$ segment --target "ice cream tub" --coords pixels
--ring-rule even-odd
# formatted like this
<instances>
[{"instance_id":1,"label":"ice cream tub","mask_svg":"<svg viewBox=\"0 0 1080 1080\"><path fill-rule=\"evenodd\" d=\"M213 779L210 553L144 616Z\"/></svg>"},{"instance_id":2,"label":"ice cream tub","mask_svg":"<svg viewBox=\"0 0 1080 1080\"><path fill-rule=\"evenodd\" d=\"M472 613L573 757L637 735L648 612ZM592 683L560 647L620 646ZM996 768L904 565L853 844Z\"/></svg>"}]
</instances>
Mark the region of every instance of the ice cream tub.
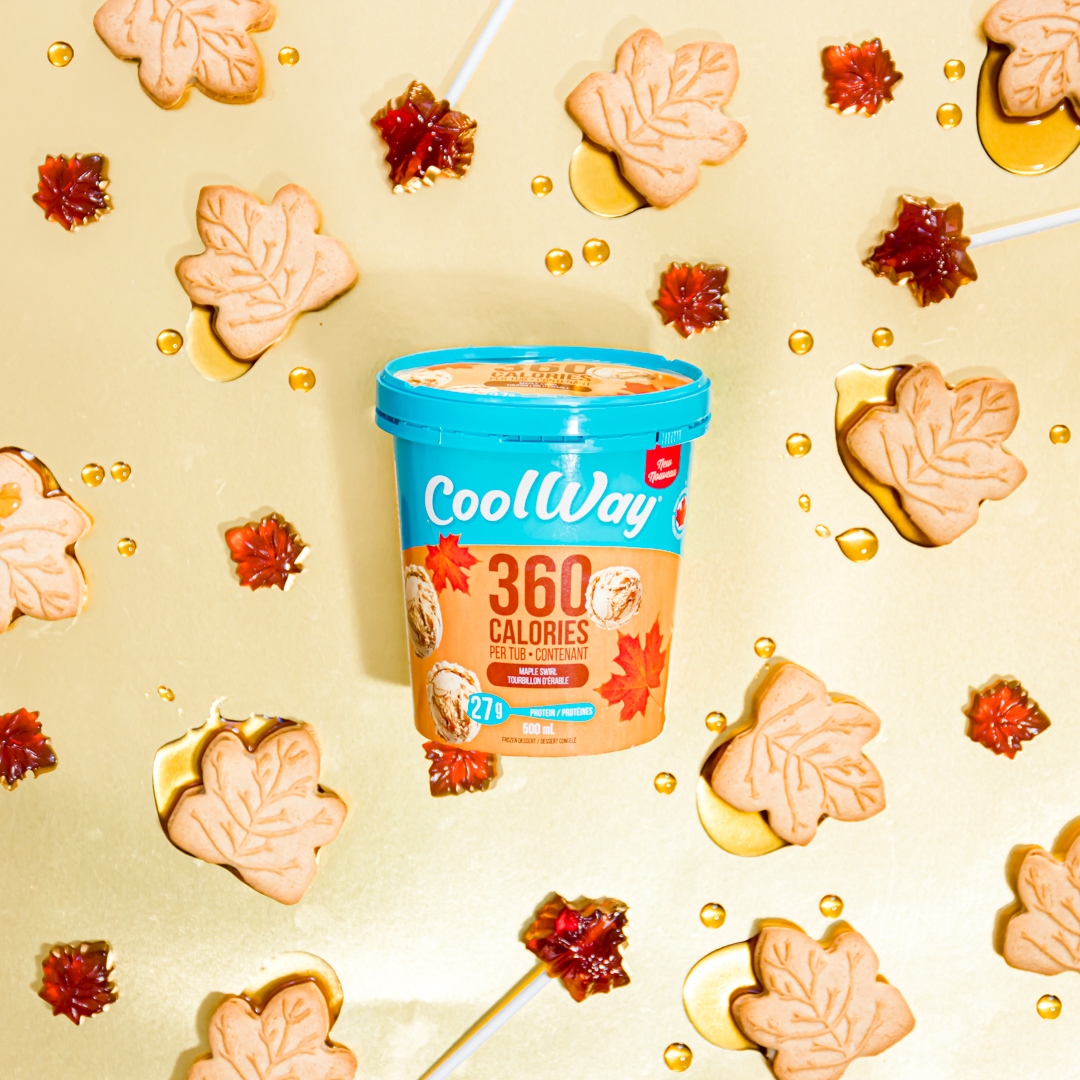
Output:
<instances>
[{"instance_id":1,"label":"ice cream tub","mask_svg":"<svg viewBox=\"0 0 1080 1080\"><path fill-rule=\"evenodd\" d=\"M455 349L406 356L390 362L378 375L376 420L394 439L406 616L416 728L428 739L479 751L521 756L563 756L612 752L650 741L663 731L679 565L686 521L693 445L710 424L710 382L698 368L683 362L631 351L566 347Z\"/></svg>"}]
</instances>

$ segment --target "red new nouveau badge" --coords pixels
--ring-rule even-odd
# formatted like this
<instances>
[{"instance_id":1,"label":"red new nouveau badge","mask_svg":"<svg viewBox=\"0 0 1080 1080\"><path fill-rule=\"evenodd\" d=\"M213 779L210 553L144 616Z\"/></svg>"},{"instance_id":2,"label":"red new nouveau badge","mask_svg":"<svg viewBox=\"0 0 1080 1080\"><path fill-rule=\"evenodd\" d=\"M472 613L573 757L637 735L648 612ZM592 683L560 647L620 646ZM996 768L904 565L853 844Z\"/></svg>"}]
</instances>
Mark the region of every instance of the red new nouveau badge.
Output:
<instances>
[{"instance_id":1,"label":"red new nouveau badge","mask_svg":"<svg viewBox=\"0 0 1080 1080\"><path fill-rule=\"evenodd\" d=\"M647 451L646 457L645 476L646 483L652 488L665 488L669 486L677 479L680 470L681 446L677 445L669 447L662 447L658 446L651 450Z\"/></svg>"}]
</instances>

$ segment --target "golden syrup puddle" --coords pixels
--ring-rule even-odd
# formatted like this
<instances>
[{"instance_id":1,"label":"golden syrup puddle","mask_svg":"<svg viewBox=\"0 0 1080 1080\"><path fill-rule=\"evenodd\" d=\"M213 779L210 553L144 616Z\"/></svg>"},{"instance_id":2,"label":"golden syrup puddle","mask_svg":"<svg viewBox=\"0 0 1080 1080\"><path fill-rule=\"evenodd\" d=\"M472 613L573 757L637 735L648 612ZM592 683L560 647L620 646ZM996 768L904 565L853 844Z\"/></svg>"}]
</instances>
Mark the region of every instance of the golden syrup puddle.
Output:
<instances>
[{"instance_id":1,"label":"golden syrup puddle","mask_svg":"<svg viewBox=\"0 0 1080 1080\"><path fill-rule=\"evenodd\" d=\"M531 189L534 195L538 198L544 198L553 191L553 181L549 177L542 175L538 175L531 181Z\"/></svg>"},{"instance_id":2,"label":"golden syrup puddle","mask_svg":"<svg viewBox=\"0 0 1080 1080\"><path fill-rule=\"evenodd\" d=\"M835 424L838 452L845 467L852 478L875 502L901 535L912 543L928 547L936 546L907 516L894 489L879 482L858 462L847 446L847 433L857 420L872 406L882 404L895 405L895 386L910 365L898 365L877 370L860 365L851 365L838 373L835 382L837 397Z\"/></svg>"},{"instance_id":3,"label":"golden syrup puddle","mask_svg":"<svg viewBox=\"0 0 1080 1080\"><path fill-rule=\"evenodd\" d=\"M324 960L310 953L293 952L275 955L265 964L239 996L246 1000L256 1013L261 1013L271 998L286 987L304 982L313 982L324 996L329 1012L329 1026L332 1030L340 1014L344 997L341 982L335 970Z\"/></svg>"},{"instance_id":4,"label":"golden syrup puddle","mask_svg":"<svg viewBox=\"0 0 1080 1080\"><path fill-rule=\"evenodd\" d=\"M730 1008L731 1002L738 993L761 989L753 970L751 941L742 941L728 945L705 956L692 967L685 980L683 990L684 1007L688 1018L700 1035L714 1045L732 1051L761 1049L746 1037L735 1024Z\"/></svg>"},{"instance_id":5,"label":"golden syrup puddle","mask_svg":"<svg viewBox=\"0 0 1080 1080\"><path fill-rule=\"evenodd\" d=\"M253 714L245 721L232 721L221 717L219 700L212 706L210 718L200 727L190 730L183 736L161 747L154 756L153 781L154 796L160 823L165 831L169 816L182 793L188 788L201 785L202 781L200 768L202 756L212 739L224 730L236 733L250 753L270 733L295 725L293 721Z\"/></svg>"},{"instance_id":6,"label":"golden syrup puddle","mask_svg":"<svg viewBox=\"0 0 1080 1080\"><path fill-rule=\"evenodd\" d=\"M647 200L625 180L619 168L616 156L584 137L571 156L569 175L571 189L579 203L587 210L595 215L608 218L622 217L649 205Z\"/></svg>"},{"instance_id":7,"label":"golden syrup puddle","mask_svg":"<svg viewBox=\"0 0 1080 1080\"><path fill-rule=\"evenodd\" d=\"M247 362L235 359L221 344L211 327L212 310L194 304L186 328L187 333L188 355L194 368L207 379L217 382L229 382L241 377L251 369L257 358Z\"/></svg>"},{"instance_id":8,"label":"golden syrup puddle","mask_svg":"<svg viewBox=\"0 0 1080 1080\"><path fill-rule=\"evenodd\" d=\"M1080 122L1068 100L1041 116L1026 118L1009 117L1002 108L998 92L998 78L1002 66L1009 53L1008 46L989 41L987 55L980 72L977 95L977 120L980 139L987 154L1001 168L1018 175L1042 175L1061 165L1080 145Z\"/></svg>"},{"instance_id":9,"label":"golden syrup puddle","mask_svg":"<svg viewBox=\"0 0 1080 1080\"><path fill-rule=\"evenodd\" d=\"M710 783L720 751L710 755L697 781L696 801L699 820L710 839L725 851L743 857L759 857L789 845L771 829L762 813L737 810L717 795ZM726 743L739 732L733 730Z\"/></svg>"},{"instance_id":10,"label":"golden syrup puddle","mask_svg":"<svg viewBox=\"0 0 1080 1080\"><path fill-rule=\"evenodd\" d=\"M700 913L700 919L703 925L711 929L717 929L723 926L726 919L726 911L724 907L717 903L710 903L703 906Z\"/></svg>"}]
</instances>

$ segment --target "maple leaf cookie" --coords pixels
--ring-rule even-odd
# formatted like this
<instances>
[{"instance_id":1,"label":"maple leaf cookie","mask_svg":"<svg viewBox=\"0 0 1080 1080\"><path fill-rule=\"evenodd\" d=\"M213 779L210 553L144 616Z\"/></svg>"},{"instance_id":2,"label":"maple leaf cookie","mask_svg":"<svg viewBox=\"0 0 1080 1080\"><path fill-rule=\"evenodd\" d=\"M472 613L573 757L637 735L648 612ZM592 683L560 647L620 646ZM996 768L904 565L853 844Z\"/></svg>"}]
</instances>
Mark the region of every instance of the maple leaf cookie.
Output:
<instances>
[{"instance_id":1,"label":"maple leaf cookie","mask_svg":"<svg viewBox=\"0 0 1080 1080\"><path fill-rule=\"evenodd\" d=\"M855 1058L878 1055L914 1030L915 1020L900 990L878 979L879 962L876 953L862 935L850 929L837 935L830 945L824 946L802 931L788 926L767 926L758 937L753 959L754 970L763 992L744 992L733 999L730 1010L739 1028L752 1041L776 1054L770 1060L777 1080L838 1080Z\"/></svg>"},{"instance_id":2,"label":"maple leaf cookie","mask_svg":"<svg viewBox=\"0 0 1080 1080\"><path fill-rule=\"evenodd\" d=\"M193 84L209 97L228 103L247 103L258 97L262 73L260 56L250 34L271 28L276 13L270 0L107 0L94 16L94 25L100 37L117 57L139 61L139 79L145 91L160 107L171 108L182 104L186 91Z\"/></svg>"},{"instance_id":3,"label":"maple leaf cookie","mask_svg":"<svg viewBox=\"0 0 1080 1080\"><path fill-rule=\"evenodd\" d=\"M298 315L321 308L357 281L358 270L342 243L319 233L320 217L317 205L305 189L293 184L280 189L269 206L250 193L231 186L215 185L202 188L197 206L197 228L206 249L201 255L183 257L176 266L177 276L193 303L216 309L212 328L228 350L237 359L254 360L285 335Z\"/></svg>"},{"instance_id":4,"label":"maple leaf cookie","mask_svg":"<svg viewBox=\"0 0 1080 1080\"><path fill-rule=\"evenodd\" d=\"M1002 500L1012 493L1027 476L1025 465L1001 445L1014 429L1020 413L1016 388L1010 380L985 378L967 380L950 388L937 367L926 362L907 370L896 385L895 404L872 405L848 430L845 441L852 454L877 481L895 489L907 515L935 546L951 543L976 523L983 500Z\"/></svg>"},{"instance_id":5,"label":"maple leaf cookie","mask_svg":"<svg viewBox=\"0 0 1080 1080\"><path fill-rule=\"evenodd\" d=\"M746 140L746 128L722 112L735 90L739 74L736 51L733 45L714 42L694 42L668 54L660 35L650 29L640 29L618 48L615 71L591 73L567 98L566 108L590 140L617 154L624 177L655 207L668 207L697 186L700 164L721 164L738 151Z\"/></svg>"},{"instance_id":6,"label":"maple leaf cookie","mask_svg":"<svg viewBox=\"0 0 1080 1080\"><path fill-rule=\"evenodd\" d=\"M1037 116L1054 108L1067 96L1080 108L1080 48L1077 35L1080 29L1073 0L999 0L986 16L983 26L988 38L1010 47L1010 53L1000 70L998 92L1003 109L1009 115L1017 117Z\"/></svg>"},{"instance_id":7,"label":"maple leaf cookie","mask_svg":"<svg viewBox=\"0 0 1080 1080\"><path fill-rule=\"evenodd\" d=\"M1063 861L1041 847L1032 848L1025 857L1018 876L1017 891L1024 910L1009 918L1003 950L1005 961L1014 968L1050 975L1068 971L1080 972L1080 836L1072 843Z\"/></svg>"},{"instance_id":8,"label":"maple leaf cookie","mask_svg":"<svg viewBox=\"0 0 1080 1080\"><path fill-rule=\"evenodd\" d=\"M74 545L90 531L92 519L57 486L50 472L31 455L13 448L0 451L0 633L8 629L20 614L44 620L56 620L74 617L81 611L86 595L86 585L82 570L73 553Z\"/></svg>"},{"instance_id":9,"label":"maple leaf cookie","mask_svg":"<svg viewBox=\"0 0 1080 1080\"><path fill-rule=\"evenodd\" d=\"M719 797L740 811L767 813L770 828L788 843L806 845L813 839L823 817L860 822L885 809L884 784L875 766L862 752L862 748L880 729L880 719L863 704L851 698L833 699L816 675L792 663L783 663L775 667L755 697L752 725L731 740L720 756L710 782Z\"/></svg>"},{"instance_id":10,"label":"maple leaf cookie","mask_svg":"<svg viewBox=\"0 0 1080 1080\"><path fill-rule=\"evenodd\" d=\"M357 1057L346 1047L332 1044L328 1037L331 1019L325 997L314 982L304 981L287 985L272 996L260 1011L243 997L229 996L216 1008L209 1025L210 1056L195 1062L188 1075L188 1080L353 1080L358 1066Z\"/></svg>"},{"instance_id":11,"label":"maple leaf cookie","mask_svg":"<svg viewBox=\"0 0 1080 1080\"><path fill-rule=\"evenodd\" d=\"M227 729L215 736L202 754L200 765L202 785L184 792L169 817L166 830L173 844L199 859L233 869L250 887L284 904L296 904L316 877L318 849L336 839L347 813L345 803L319 789L320 752L308 725L292 724L267 736L250 752L236 732Z\"/></svg>"}]
</instances>

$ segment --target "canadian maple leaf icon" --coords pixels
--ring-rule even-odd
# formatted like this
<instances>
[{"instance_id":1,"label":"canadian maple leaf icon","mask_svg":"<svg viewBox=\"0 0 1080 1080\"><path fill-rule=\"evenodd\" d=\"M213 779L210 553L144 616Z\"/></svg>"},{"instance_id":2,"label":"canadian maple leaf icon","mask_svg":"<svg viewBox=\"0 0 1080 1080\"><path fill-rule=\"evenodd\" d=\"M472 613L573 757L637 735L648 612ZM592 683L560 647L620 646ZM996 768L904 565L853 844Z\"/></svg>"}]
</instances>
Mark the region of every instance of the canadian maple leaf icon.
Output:
<instances>
[{"instance_id":1,"label":"canadian maple leaf icon","mask_svg":"<svg viewBox=\"0 0 1080 1080\"><path fill-rule=\"evenodd\" d=\"M659 688L668 657L668 651L663 649L658 617L642 643L637 636L618 633L618 652L614 662L623 669L623 673L614 673L597 691L611 706L620 705L620 721L631 721L636 714L645 715L651 690Z\"/></svg>"}]
</instances>

